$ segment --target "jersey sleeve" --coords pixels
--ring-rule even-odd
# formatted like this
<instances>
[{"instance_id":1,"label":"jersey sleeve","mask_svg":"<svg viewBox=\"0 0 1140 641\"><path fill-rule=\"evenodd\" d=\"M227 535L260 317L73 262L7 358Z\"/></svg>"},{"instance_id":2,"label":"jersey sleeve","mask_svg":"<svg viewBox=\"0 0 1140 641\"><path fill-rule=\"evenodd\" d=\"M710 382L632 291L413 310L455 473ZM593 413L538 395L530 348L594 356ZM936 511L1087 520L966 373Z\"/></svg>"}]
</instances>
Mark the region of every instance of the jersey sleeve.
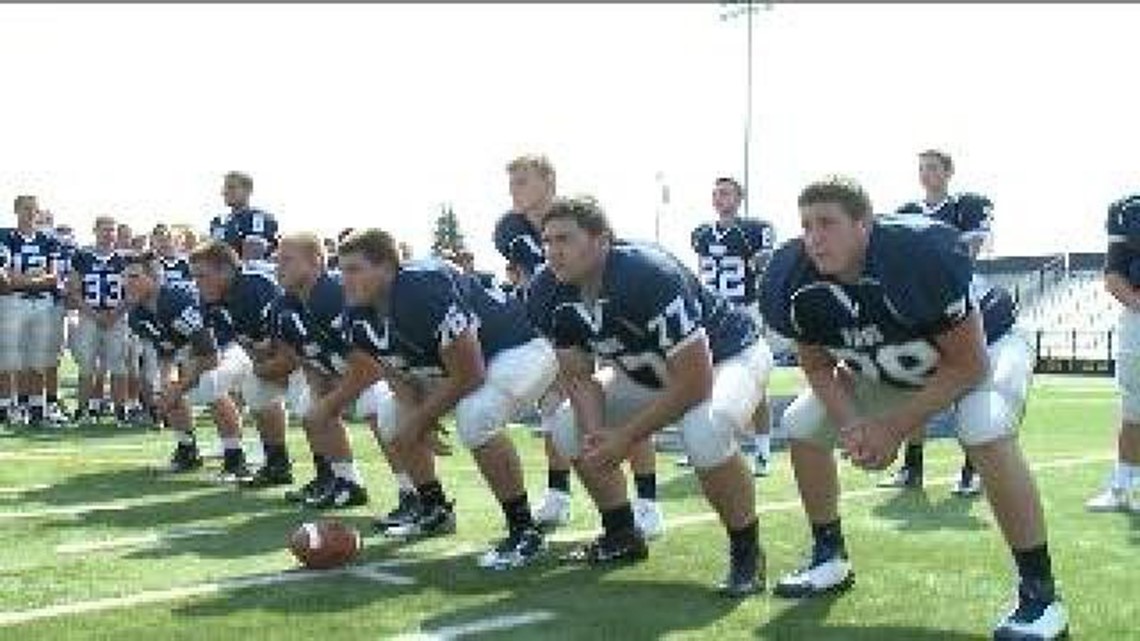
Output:
<instances>
[{"instance_id":1,"label":"jersey sleeve","mask_svg":"<svg viewBox=\"0 0 1140 641\"><path fill-rule=\"evenodd\" d=\"M958 199L958 229L966 239L977 238L985 239L991 234L992 216L993 205L991 200L985 196L974 193L962 193Z\"/></svg>"},{"instance_id":2,"label":"jersey sleeve","mask_svg":"<svg viewBox=\"0 0 1140 641\"><path fill-rule=\"evenodd\" d=\"M1130 196L1114 203L1109 207L1106 221L1107 247L1104 271L1122 276L1134 285L1140 285L1140 273L1135 273L1140 267L1140 197Z\"/></svg>"},{"instance_id":3,"label":"jersey sleeve","mask_svg":"<svg viewBox=\"0 0 1140 641\"><path fill-rule=\"evenodd\" d=\"M520 214L508 213L501 217L496 225L494 233L494 244L501 255L509 262L517 265L529 275L533 275L539 266L545 262L545 256L540 241L528 222Z\"/></svg>"},{"instance_id":4,"label":"jersey sleeve","mask_svg":"<svg viewBox=\"0 0 1140 641\"><path fill-rule=\"evenodd\" d=\"M674 266L663 260L651 265L644 262L633 263L630 267L631 274L621 276L621 282L626 285L623 294L610 299L611 304L619 304L621 317L628 319L656 340L655 348L664 356L670 356L696 338L703 334L703 310L700 303L700 296L695 279L685 278L686 274L679 265Z\"/></svg>"},{"instance_id":5,"label":"jersey sleeve","mask_svg":"<svg viewBox=\"0 0 1140 641\"><path fill-rule=\"evenodd\" d=\"M955 231L945 226L930 225L921 230L917 237L898 247L895 252L905 263L899 262L884 281L888 295L903 317L909 321L918 333L924 336L934 336L942 333L964 320L972 309L969 294L969 286L972 275L972 264L968 248Z\"/></svg>"},{"instance_id":6,"label":"jersey sleeve","mask_svg":"<svg viewBox=\"0 0 1140 641\"><path fill-rule=\"evenodd\" d=\"M692 230L690 237L690 243L693 250L698 256L705 256L708 254L709 234L709 227L707 223L702 223Z\"/></svg>"},{"instance_id":7,"label":"jersey sleeve","mask_svg":"<svg viewBox=\"0 0 1140 641\"><path fill-rule=\"evenodd\" d=\"M448 272L436 270L417 271L411 281L419 305L397 307L395 313L400 315L402 321L397 326L402 333L407 332L415 344L425 347L434 346L441 351L450 345L453 340L468 330L477 328L478 322L473 313L462 297L456 282Z\"/></svg>"},{"instance_id":8,"label":"jersey sleeve","mask_svg":"<svg viewBox=\"0 0 1140 641\"><path fill-rule=\"evenodd\" d=\"M181 337L188 340L195 335L206 329L206 321L201 308L192 297L183 293L175 293L170 302L170 306L167 311L171 319L170 324L174 331Z\"/></svg>"},{"instance_id":9,"label":"jersey sleeve","mask_svg":"<svg viewBox=\"0 0 1140 641\"><path fill-rule=\"evenodd\" d=\"M772 226L765 221L753 219L746 219L741 222L741 228L751 254L748 258L754 258L758 256L771 251L774 247L775 240Z\"/></svg>"},{"instance_id":10,"label":"jersey sleeve","mask_svg":"<svg viewBox=\"0 0 1140 641\"><path fill-rule=\"evenodd\" d=\"M804 269L805 258L801 239L792 239L776 250L761 280L759 296L761 314L766 324L782 336L795 340L806 340L792 319L792 296L797 275Z\"/></svg>"},{"instance_id":11,"label":"jersey sleeve","mask_svg":"<svg viewBox=\"0 0 1140 641\"><path fill-rule=\"evenodd\" d=\"M541 269L530 283L525 301L528 320L538 333L550 340L557 349L569 349L583 346L583 338L579 336L572 318L567 315L573 313L569 301L564 300L565 291L548 269Z\"/></svg>"}]
</instances>

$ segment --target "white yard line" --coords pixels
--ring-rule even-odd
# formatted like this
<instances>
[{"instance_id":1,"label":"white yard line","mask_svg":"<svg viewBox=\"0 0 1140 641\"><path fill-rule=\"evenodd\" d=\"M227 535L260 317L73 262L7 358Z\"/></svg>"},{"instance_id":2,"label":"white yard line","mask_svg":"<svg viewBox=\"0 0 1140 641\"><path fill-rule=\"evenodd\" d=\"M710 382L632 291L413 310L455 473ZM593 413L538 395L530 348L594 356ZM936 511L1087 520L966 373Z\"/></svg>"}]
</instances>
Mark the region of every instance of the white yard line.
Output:
<instances>
[{"instance_id":1,"label":"white yard line","mask_svg":"<svg viewBox=\"0 0 1140 641\"><path fill-rule=\"evenodd\" d=\"M535 610L520 613L490 617L466 623L449 626L430 631L424 631L404 634L393 637L393 641L450 641L468 636L482 633L506 630L550 621L556 618L555 614L549 611Z\"/></svg>"},{"instance_id":2,"label":"white yard line","mask_svg":"<svg viewBox=\"0 0 1140 641\"><path fill-rule=\"evenodd\" d=\"M163 532L151 532L135 536L64 544L57 546L56 552L60 554L85 554L91 552L131 547L151 546L182 539L219 535L226 532L220 528L185 528L183 529L174 529Z\"/></svg>"},{"instance_id":3,"label":"white yard line","mask_svg":"<svg viewBox=\"0 0 1140 641\"><path fill-rule=\"evenodd\" d=\"M232 578L163 590L148 591L130 595L66 604L62 604L21 611L0 613L0 628L39 620L71 615L89 613L209 595L246 588L299 582L348 575L385 584L404 586L415 583L414 579L388 574L382 569L389 566L382 562L352 568L324 571L297 570Z\"/></svg>"},{"instance_id":4,"label":"white yard line","mask_svg":"<svg viewBox=\"0 0 1140 641\"><path fill-rule=\"evenodd\" d=\"M188 498L216 492L214 488L198 489L165 495L122 500L54 507L35 510L8 512L0 512L0 522L15 520L33 519L62 516L75 517L94 512L122 511L139 507L169 503L172 498ZM219 490L224 488L219 484Z\"/></svg>"},{"instance_id":5,"label":"white yard line","mask_svg":"<svg viewBox=\"0 0 1140 641\"><path fill-rule=\"evenodd\" d=\"M36 491L40 491L48 489L53 486L49 484L39 484L35 485L12 487L4 487L0 488L0 496L5 496L23 494Z\"/></svg>"}]
</instances>

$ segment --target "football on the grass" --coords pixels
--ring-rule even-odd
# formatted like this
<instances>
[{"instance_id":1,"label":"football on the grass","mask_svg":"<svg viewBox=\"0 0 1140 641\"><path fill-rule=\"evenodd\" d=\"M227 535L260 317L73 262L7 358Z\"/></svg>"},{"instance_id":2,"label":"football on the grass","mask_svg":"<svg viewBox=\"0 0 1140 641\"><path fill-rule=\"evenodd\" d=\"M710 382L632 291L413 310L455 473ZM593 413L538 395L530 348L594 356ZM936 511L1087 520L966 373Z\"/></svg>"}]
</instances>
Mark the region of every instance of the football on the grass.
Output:
<instances>
[{"instance_id":1,"label":"football on the grass","mask_svg":"<svg viewBox=\"0 0 1140 641\"><path fill-rule=\"evenodd\" d=\"M335 520L320 520L315 522L307 522L298 527L290 538L290 549L299 562L306 568L320 570L338 568L352 561L362 548L360 534L355 528Z\"/></svg>"}]
</instances>

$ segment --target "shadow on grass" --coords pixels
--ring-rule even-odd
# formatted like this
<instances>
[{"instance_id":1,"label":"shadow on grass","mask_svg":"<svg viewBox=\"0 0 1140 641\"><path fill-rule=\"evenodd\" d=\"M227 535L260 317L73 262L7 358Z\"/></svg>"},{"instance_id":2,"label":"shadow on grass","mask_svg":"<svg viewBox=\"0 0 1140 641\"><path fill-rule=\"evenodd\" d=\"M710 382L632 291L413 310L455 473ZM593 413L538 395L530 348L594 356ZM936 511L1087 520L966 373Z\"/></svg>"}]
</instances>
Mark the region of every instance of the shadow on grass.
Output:
<instances>
[{"instance_id":1,"label":"shadow on grass","mask_svg":"<svg viewBox=\"0 0 1140 641\"><path fill-rule=\"evenodd\" d=\"M196 476L173 477L160 475L153 470L141 466L132 468L74 474L46 488L29 490L10 497L22 503L40 503L55 506L66 506L108 502L120 500L156 497L215 487L217 484Z\"/></svg>"},{"instance_id":2,"label":"shadow on grass","mask_svg":"<svg viewBox=\"0 0 1140 641\"><path fill-rule=\"evenodd\" d=\"M225 594L174 609L175 617L222 619L255 610L292 615L357 613L356 617L345 618L346 624L370 635L389 634L452 626L486 618L539 610L553 613L557 618L545 627L529 626L517 629L515 638L572 639L593 638L654 639L673 632L703 629L743 603L719 597L705 585L612 577L612 573L591 569L575 569L557 563L553 558L512 572L492 572L478 569L471 555L390 568L385 571L415 579L415 585L390 585L347 576L276 586L270 590L249 589ZM401 610L383 614L371 609L372 618L361 618L359 610L404 598ZM455 598L479 599L480 603L454 606ZM509 638L512 634L503 632L494 638ZM420 618L417 609L431 613Z\"/></svg>"},{"instance_id":3,"label":"shadow on grass","mask_svg":"<svg viewBox=\"0 0 1140 641\"><path fill-rule=\"evenodd\" d=\"M856 626L850 625L832 625L827 623L826 619L832 607L843 596L831 596L816 599L801 601L783 609L756 630L755 638L767 641L788 641L806 639L818 641L975 641L990 637L980 634L973 634L909 626L896 627L879 625Z\"/></svg>"},{"instance_id":4,"label":"shadow on grass","mask_svg":"<svg viewBox=\"0 0 1140 641\"><path fill-rule=\"evenodd\" d=\"M951 496L933 504L925 490L899 491L885 501L874 506L871 511L875 516L895 523L899 531L919 532L951 529L966 531L974 531L986 529L987 525L970 512L976 501Z\"/></svg>"}]
</instances>

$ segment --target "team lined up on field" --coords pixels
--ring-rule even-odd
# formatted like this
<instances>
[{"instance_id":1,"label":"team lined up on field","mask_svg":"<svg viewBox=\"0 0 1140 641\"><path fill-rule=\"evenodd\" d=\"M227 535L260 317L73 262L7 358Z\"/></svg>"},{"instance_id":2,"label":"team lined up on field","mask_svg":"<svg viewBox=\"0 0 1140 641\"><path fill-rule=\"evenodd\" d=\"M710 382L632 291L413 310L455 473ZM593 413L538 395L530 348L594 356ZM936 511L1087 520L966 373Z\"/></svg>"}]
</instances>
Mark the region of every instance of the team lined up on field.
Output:
<instances>
[{"instance_id":1,"label":"team lined up on field","mask_svg":"<svg viewBox=\"0 0 1140 641\"><path fill-rule=\"evenodd\" d=\"M950 412L966 455L961 493L985 490L1019 573L1017 604L995 627L995 638L1060 639L1068 623L1054 583L1040 500L1016 439L1032 369L1030 346L1013 327L1014 308L1008 294L975 278L970 240L988 230L989 204L982 196L945 193L952 166L945 153L923 153L923 172L942 171L941 200L928 196L915 213L875 217L865 191L851 180L831 178L806 186L798 200L804 234L775 249L771 226L735 216L742 190L732 179L717 179L713 198L721 219L693 231L701 277L657 245L617 238L601 205L589 197L555 198L554 169L544 157L523 156L507 166L514 207L496 226L495 243L509 263L514 286L505 291L444 260L408 260L390 234L375 228L344 235L331 271L322 240L308 232L278 236L274 218L248 207L252 181L241 173L226 176L224 193L233 213L212 223L213 238L190 251L185 268L172 268L152 252L111 253L104 235L113 221L100 220L95 248L70 264L82 291L81 318L97 355L77 354L86 381L114 357L121 334L141 339L155 412L177 437L169 469L178 474L202 467L190 407L209 406L223 445L223 475L252 488L292 485L292 458L285 444L285 399L302 378L306 394L292 394L314 460L316 477L285 497L315 508L351 507L369 502L345 430L346 413L367 419L401 487L400 505L376 524L390 537L435 536L455 531L455 507L435 473L444 416L453 415L457 439L470 452L505 518L505 535L478 558L482 567L507 571L544 555L546 530L567 520L571 469L588 491L600 517L601 535L567 555L567 560L595 564L643 560L665 525L656 498L652 436L674 425L704 493L726 531L728 564L719 591L737 599L763 590L767 580L753 480L768 464L766 384L773 360L763 328L793 340L809 385L781 417L814 543L803 565L775 582L778 597L804 598L848 589L854 580L839 517L835 447L862 469L884 470L909 439L904 467L892 482L911 487L921 480L921 428L939 412ZM517 452L503 427L537 407L548 444L548 487L541 505L532 511ZM7 299L33 300L56 278L49 249L36 264L22 226L8 246ZM241 450L241 417L234 396L246 403L260 436L266 462L251 472ZM39 372L49 359L29 348L19 365ZM637 496L631 502L622 464L629 460ZM126 305L111 304L119 284Z\"/></svg>"}]
</instances>

